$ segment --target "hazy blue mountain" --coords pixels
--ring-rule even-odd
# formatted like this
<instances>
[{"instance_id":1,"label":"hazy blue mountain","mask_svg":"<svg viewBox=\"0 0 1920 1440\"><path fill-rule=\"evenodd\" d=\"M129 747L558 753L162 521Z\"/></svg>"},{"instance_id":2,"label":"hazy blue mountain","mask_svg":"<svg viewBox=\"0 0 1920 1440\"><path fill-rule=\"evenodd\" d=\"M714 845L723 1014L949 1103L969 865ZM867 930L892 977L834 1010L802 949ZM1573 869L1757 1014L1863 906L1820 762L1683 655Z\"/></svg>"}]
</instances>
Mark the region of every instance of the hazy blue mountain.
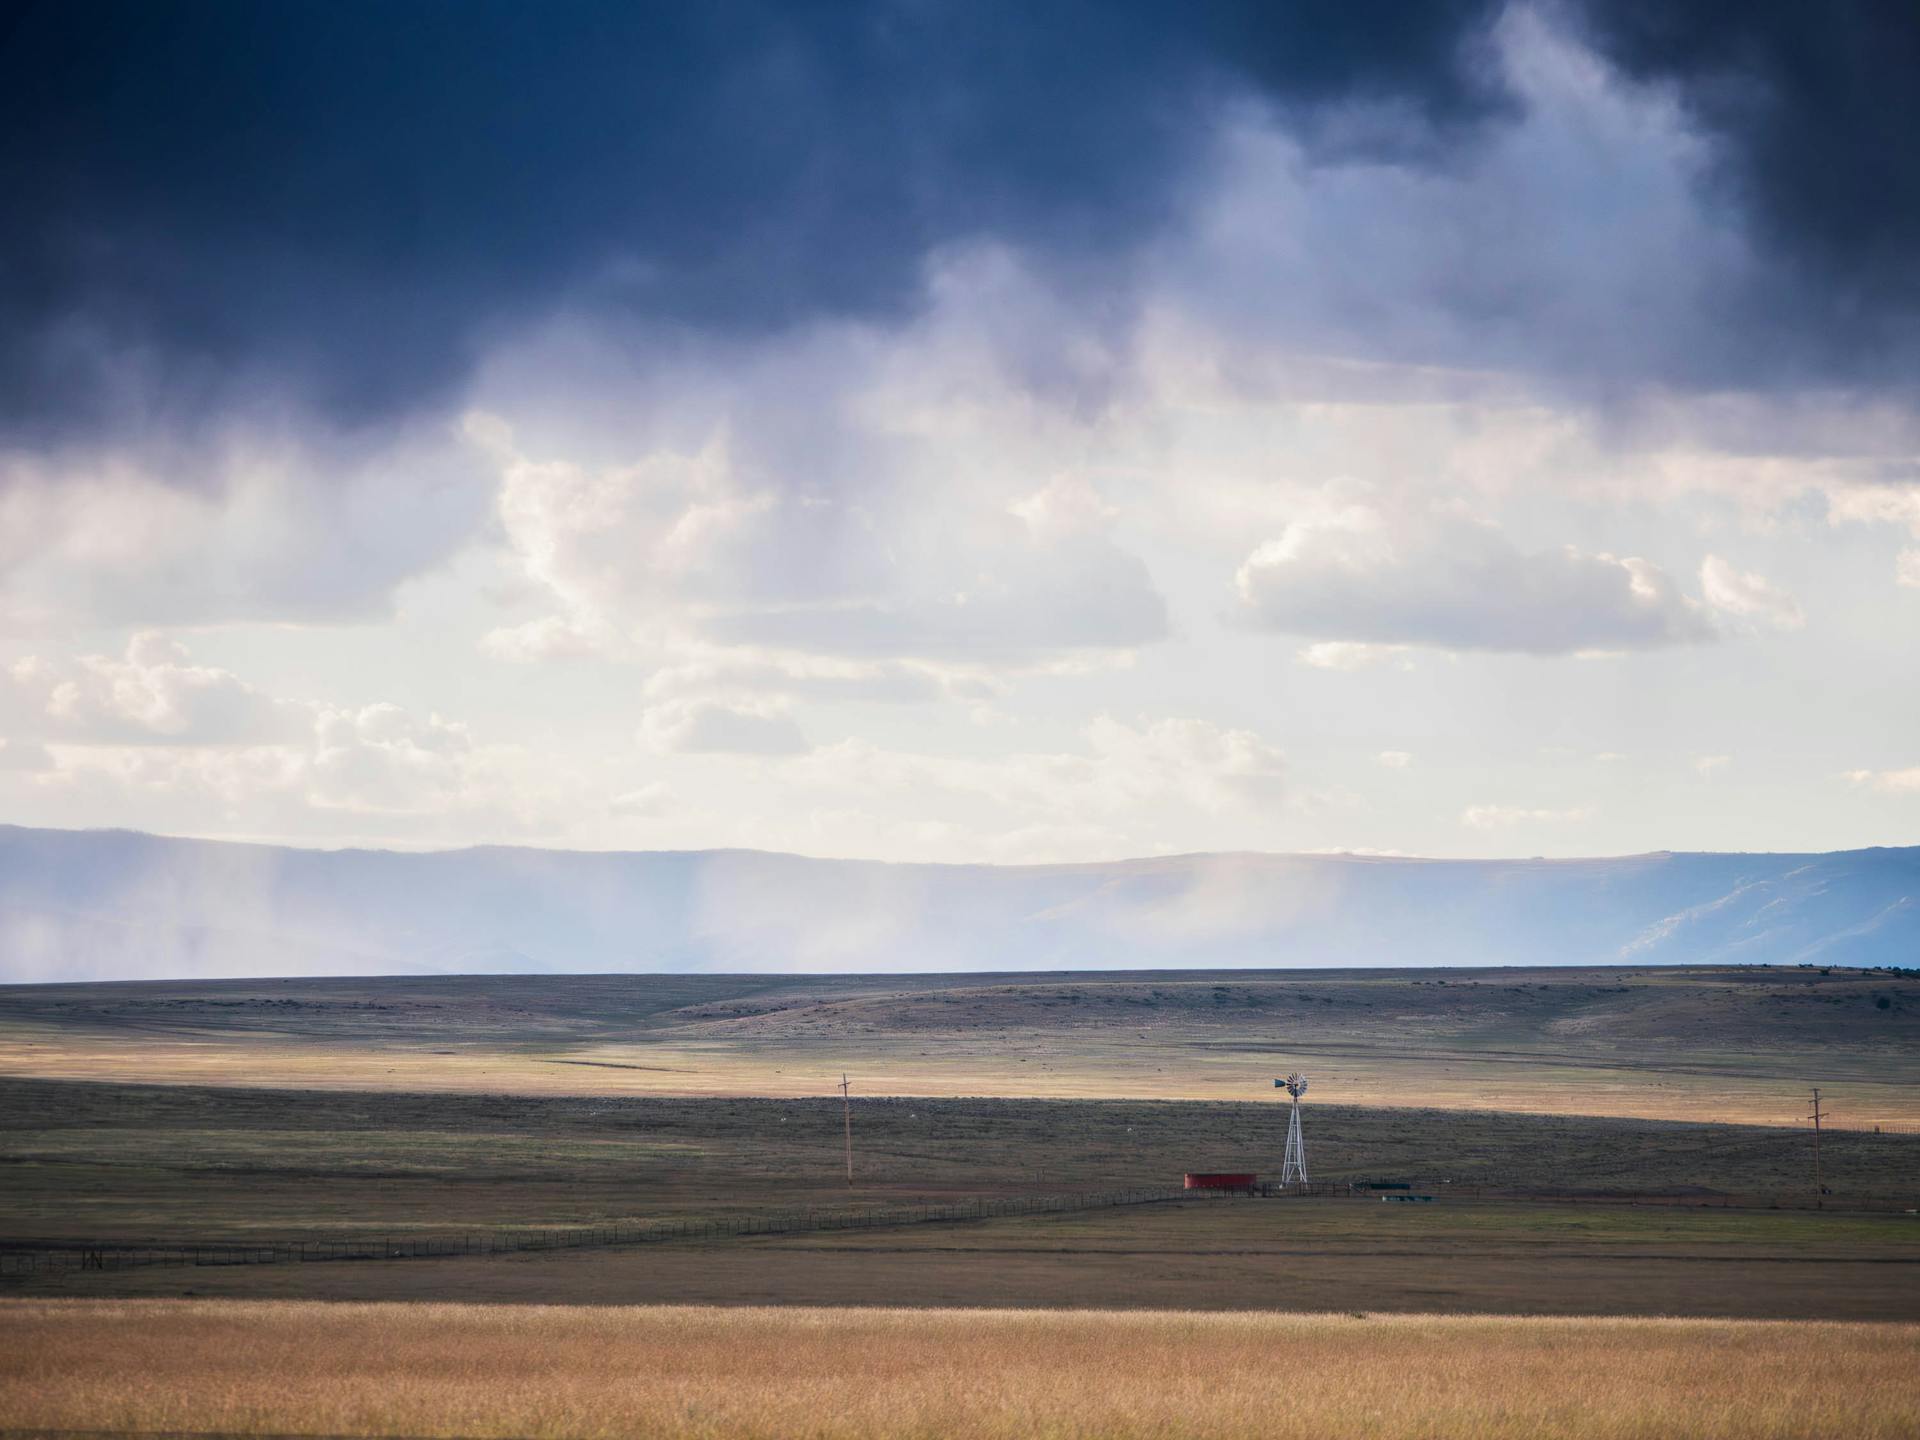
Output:
<instances>
[{"instance_id":1,"label":"hazy blue mountain","mask_svg":"<svg viewBox=\"0 0 1920 1440\"><path fill-rule=\"evenodd\" d=\"M1665 853L1597 860L1444 861L1350 856L1190 855L1099 864L1013 867L882 864L749 852L588 853L490 847L446 852L322 851L174 839L120 831L75 832L0 827L0 979L39 980L261 974L651 970L997 970L1080 967L1763 962L1920 964L1920 847L1802 855Z\"/></svg>"}]
</instances>

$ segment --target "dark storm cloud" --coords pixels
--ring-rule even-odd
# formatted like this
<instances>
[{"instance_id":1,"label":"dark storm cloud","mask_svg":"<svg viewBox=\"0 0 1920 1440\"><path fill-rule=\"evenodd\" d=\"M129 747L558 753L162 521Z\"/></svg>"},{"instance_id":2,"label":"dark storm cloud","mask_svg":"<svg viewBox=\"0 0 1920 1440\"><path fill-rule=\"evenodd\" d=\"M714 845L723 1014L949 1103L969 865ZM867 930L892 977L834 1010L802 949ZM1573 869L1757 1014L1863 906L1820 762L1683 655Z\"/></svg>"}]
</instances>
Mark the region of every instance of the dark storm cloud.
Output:
<instances>
[{"instance_id":1,"label":"dark storm cloud","mask_svg":"<svg viewBox=\"0 0 1920 1440\"><path fill-rule=\"evenodd\" d=\"M1718 166L1713 181L1749 222L1763 251L1780 263L1791 288L1776 288L1766 297L1813 366L1867 372L1883 361L1882 348L1911 343L1920 302L1920 8L1909 0L1693 0L1671 5L1634 0L1577 0L1578 27L1606 60L1633 80L1670 87L1692 123L1714 142Z\"/></svg>"},{"instance_id":2,"label":"dark storm cloud","mask_svg":"<svg viewBox=\"0 0 1920 1440\"><path fill-rule=\"evenodd\" d=\"M1175 212L1215 108L1234 95L1262 98L1305 134L1328 108L1356 99L1396 110L1427 137L1456 133L1505 103L1485 58L1496 3L1456 0L1410 8L1397 0L1026 5L985 0L862 0L858 3L344 3L340 0L64 0L16 4L0 18L0 424L26 439L218 405L240 385L285 391L346 423L401 412L451 387L491 336L566 301L637 317L753 331L820 314L885 315L911 302L922 257L941 242L991 235L1078 270L1119 255Z\"/></svg>"}]
</instances>

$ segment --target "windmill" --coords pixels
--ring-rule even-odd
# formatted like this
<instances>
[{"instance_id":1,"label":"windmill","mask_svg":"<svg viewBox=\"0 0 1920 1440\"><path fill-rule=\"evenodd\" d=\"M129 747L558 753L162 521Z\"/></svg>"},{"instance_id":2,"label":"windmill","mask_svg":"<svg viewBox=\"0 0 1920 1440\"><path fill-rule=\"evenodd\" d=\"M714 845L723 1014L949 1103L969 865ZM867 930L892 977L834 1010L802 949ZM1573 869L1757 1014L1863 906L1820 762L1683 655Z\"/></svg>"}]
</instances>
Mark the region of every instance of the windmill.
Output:
<instances>
[{"instance_id":1,"label":"windmill","mask_svg":"<svg viewBox=\"0 0 1920 1440\"><path fill-rule=\"evenodd\" d=\"M1281 1182L1283 1186L1295 1183L1306 1185L1309 1179L1306 1162L1300 1115L1300 1102L1308 1087L1308 1079L1304 1073L1297 1071L1274 1081L1275 1088L1285 1088L1290 1095L1290 1118L1283 1163Z\"/></svg>"}]
</instances>

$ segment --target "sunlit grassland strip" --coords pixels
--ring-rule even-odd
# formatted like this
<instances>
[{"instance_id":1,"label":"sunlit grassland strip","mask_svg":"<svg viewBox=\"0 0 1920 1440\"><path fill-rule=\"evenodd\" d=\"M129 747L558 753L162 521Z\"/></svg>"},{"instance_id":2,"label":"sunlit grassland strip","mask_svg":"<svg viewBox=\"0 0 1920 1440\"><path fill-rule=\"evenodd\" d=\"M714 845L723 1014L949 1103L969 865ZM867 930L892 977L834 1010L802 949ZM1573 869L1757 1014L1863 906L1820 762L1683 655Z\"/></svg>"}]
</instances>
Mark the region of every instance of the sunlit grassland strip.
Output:
<instances>
[{"instance_id":1,"label":"sunlit grassland strip","mask_svg":"<svg viewBox=\"0 0 1920 1440\"><path fill-rule=\"evenodd\" d=\"M1801 1115L1805 1075L1821 1075L1846 1096L1846 1127L1911 1133L1920 1128L1920 1102L1905 1063L1877 1076L1858 1058L1777 1057L1769 1067L1744 1059L1670 1061L1654 1053L1605 1060L1583 1055L1509 1053L1493 1059L1464 1047L1446 1054L1395 1055L1390 1047L1318 1055L1310 1043L1285 1048L1033 1031L967 1038L879 1035L816 1041L670 1040L533 1049L472 1044L453 1048L379 1047L281 1036L221 1035L198 1038L61 1031L48 1027L0 1023L0 1075L69 1080L483 1094L794 1098L820 1095L856 1052L866 1094L896 1096L1238 1100L1262 1093L1255 1082L1289 1060L1315 1063L1316 1085L1348 1104L1779 1125L1794 1123Z\"/></svg>"},{"instance_id":2,"label":"sunlit grassland strip","mask_svg":"<svg viewBox=\"0 0 1920 1440\"><path fill-rule=\"evenodd\" d=\"M172 1302L13 1302L0 1305L0 1426L11 1428L441 1436L1126 1437L1143 1436L1606 1437L1908 1437L1920 1412L1920 1325L1618 1319L849 1309L757 1309Z\"/></svg>"}]
</instances>

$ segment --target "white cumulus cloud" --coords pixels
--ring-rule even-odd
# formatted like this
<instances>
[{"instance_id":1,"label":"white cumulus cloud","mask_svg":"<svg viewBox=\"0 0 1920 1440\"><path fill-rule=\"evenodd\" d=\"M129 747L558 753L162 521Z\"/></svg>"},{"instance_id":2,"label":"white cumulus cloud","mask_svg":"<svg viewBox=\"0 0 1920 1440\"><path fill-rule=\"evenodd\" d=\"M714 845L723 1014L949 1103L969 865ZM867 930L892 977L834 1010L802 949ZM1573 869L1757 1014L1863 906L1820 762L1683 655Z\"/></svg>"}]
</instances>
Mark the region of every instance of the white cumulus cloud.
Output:
<instances>
[{"instance_id":1,"label":"white cumulus cloud","mask_svg":"<svg viewBox=\"0 0 1920 1440\"><path fill-rule=\"evenodd\" d=\"M1347 641L1322 641L1303 647L1296 656L1300 662L1314 668L1338 671L1353 671L1376 665L1403 654L1409 647L1402 645L1360 643Z\"/></svg>"},{"instance_id":2,"label":"white cumulus cloud","mask_svg":"<svg viewBox=\"0 0 1920 1440\"><path fill-rule=\"evenodd\" d=\"M1781 630L1795 630L1804 627L1805 617L1797 600L1757 573L1741 571L1719 556L1708 555L1702 563L1700 577L1703 596L1710 606L1729 615Z\"/></svg>"},{"instance_id":3,"label":"white cumulus cloud","mask_svg":"<svg viewBox=\"0 0 1920 1440\"><path fill-rule=\"evenodd\" d=\"M1846 772L1846 778L1856 786L1864 787L1888 794L1911 794L1920 793L1920 766L1901 769L1876 771L1865 769L1858 769Z\"/></svg>"},{"instance_id":4,"label":"white cumulus cloud","mask_svg":"<svg viewBox=\"0 0 1920 1440\"><path fill-rule=\"evenodd\" d=\"M155 631L134 634L121 656L86 654L67 660L28 656L8 668L5 702L17 726L46 738L97 743L140 743L186 745L259 743L288 739L305 727L309 716L302 707L271 698L227 670L193 663L186 648Z\"/></svg>"},{"instance_id":5,"label":"white cumulus cloud","mask_svg":"<svg viewBox=\"0 0 1920 1440\"><path fill-rule=\"evenodd\" d=\"M1334 642L1555 654L1654 647L1711 640L1715 633L1700 604L1681 593L1669 575L1648 560L1565 548L1521 550L1495 526L1452 505L1416 506L1358 497L1302 517L1250 554L1236 574L1242 617L1259 628Z\"/></svg>"},{"instance_id":6,"label":"white cumulus cloud","mask_svg":"<svg viewBox=\"0 0 1920 1440\"><path fill-rule=\"evenodd\" d=\"M445 562L485 519L489 487L437 416L396 429L348 437L239 418L217 435L116 449L75 448L44 455L0 452L0 619L20 626L200 624L263 621L371 620L390 614L398 585Z\"/></svg>"},{"instance_id":7,"label":"white cumulus cloud","mask_svg":"<svg viewBox=\"0 0 1920 1440\"><path fill-rule=\"evenodd\" d=\"M1482 804L1467 807L1462 814L1462 823L1471 828L1485 830L1540 824L1548 825L1577 823L1587 820L1593 813L1590 807L1552 808Z\"/></svg>"},{"instance_id":8,"label":"white cumulus cloud","mask_svg":"<svg viewBox=\"0 0 1920 1440\"><path fill-rule=\"evenodd\" d=\"M809 750L809 743L794 719L778 706L764 705L751 707L702 700L689 702L675 701L647 709L642 718L639 738L650 748L661 753L714 753L748 755L793 755Z\"/></svg>"}]
</instances>

